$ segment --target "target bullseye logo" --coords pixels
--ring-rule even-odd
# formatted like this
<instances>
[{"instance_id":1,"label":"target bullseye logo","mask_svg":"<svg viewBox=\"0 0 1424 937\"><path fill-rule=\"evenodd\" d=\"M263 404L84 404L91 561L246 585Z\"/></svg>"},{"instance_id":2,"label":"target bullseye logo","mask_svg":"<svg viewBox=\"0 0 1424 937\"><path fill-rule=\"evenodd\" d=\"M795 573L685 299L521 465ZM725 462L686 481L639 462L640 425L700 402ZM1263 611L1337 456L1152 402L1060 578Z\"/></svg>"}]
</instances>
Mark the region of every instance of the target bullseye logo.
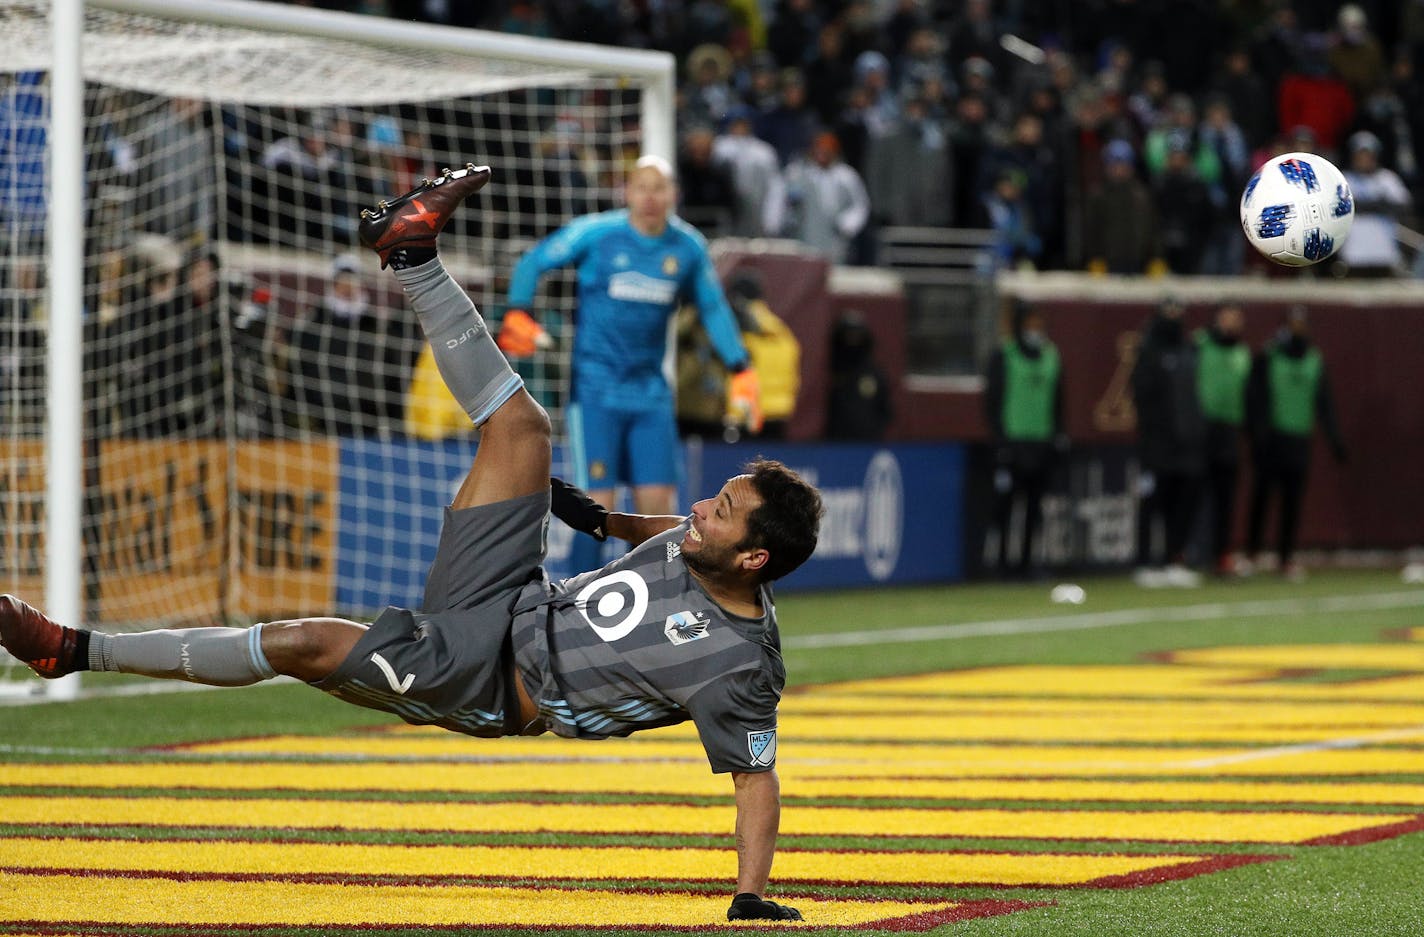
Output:
<instances>
[{"instance_id":1,"label":"target bullseye logo","mask_svg":"<svg viewBox=\"0 0 1424 937\"><path fill-rule=\"evenodd\" d=\"M576 596L577 608L596 633L606 642L616 641L632 632L642 621L648 609L649 594L646 582L636 572L625 570L601 577L587 584Z\"/></svg>"}]
</instances>

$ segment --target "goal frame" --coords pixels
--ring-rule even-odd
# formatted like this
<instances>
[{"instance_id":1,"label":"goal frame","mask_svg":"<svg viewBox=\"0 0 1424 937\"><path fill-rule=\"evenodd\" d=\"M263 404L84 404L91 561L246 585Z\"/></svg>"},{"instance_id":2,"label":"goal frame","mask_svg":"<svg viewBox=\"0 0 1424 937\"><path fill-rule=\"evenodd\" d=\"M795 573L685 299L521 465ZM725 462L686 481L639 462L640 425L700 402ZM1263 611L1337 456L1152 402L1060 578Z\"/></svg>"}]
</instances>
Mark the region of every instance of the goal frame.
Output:
<instances>
[{"instance_id":1,"label":"goal frame","mask_svg":"<svg viewBox=\"0 0 1424 937\"><path fill-rule=\"evenodd\" d=\"M83 55L85 6L119 13L432 51L574 70L596 76L613 76L639 88L642 147L644 154L675 158L675 59L670 53L505 34L246 0L54 0L50 0L51 86L48 167L51 180L82 178L84 171L84 92L86 78L102 82L104 75L87 75ZM45 600L47 611L60 621L79 622L83 611L82 542L82 457L83 447L82 330L83 234L58 237L57 232L84 232L85 209L82 185L51 186L46 261L50 316L47 349ZM46 697L60 699L77 696L78 682L71 677L46 684Z\"/></svg>"}]
</instances>

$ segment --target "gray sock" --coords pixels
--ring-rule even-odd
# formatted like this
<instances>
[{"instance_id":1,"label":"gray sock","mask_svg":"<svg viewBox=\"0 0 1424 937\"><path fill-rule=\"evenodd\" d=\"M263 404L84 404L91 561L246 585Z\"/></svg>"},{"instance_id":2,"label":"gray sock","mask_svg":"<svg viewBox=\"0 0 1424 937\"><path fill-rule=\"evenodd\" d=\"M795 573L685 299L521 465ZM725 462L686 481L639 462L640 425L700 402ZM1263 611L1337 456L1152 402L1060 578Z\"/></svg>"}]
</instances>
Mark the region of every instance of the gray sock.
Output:
<instances>
[{"instance_id":1,"label":"gray sock","mask_svg":"<svg viewBox=\"0 0 1424 937\"><path fill-rule=\"evenodd\" d=\"M89 648L89 664L92 671L111 671L174 679L215 686L246 686L277 676L260 647L261 624L250 628L213 627L153 631L129 634L92 633Z\"/></svg>"},{"instance_id":2,"label":"gray sock","mask_svg":"<svg viewBox=\"0 0 1424 937\"><path fill-rule=\"evenodd\" d=\"M483 423L507 400L523 386L523 381L513 370L490 334L486 324L465 292L449 275L438 258L427 263L395 272L432 348L437 366L446 385L477 426Z\"/></svg>"}]
</instances>

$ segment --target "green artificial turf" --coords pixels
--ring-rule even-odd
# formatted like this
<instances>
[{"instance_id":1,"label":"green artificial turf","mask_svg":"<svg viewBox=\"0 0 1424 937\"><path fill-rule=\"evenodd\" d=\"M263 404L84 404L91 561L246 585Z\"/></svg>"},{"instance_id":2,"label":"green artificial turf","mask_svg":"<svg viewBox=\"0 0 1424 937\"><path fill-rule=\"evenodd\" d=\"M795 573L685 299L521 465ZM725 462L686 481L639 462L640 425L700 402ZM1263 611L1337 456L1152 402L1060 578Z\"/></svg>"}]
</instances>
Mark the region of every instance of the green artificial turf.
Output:
<instances>
[{"instance_id":1,"label":"green artificial turf","mask_svg":"<svg viewBox=\"0 0 1424 937\"><path fill-rule=\"evenodd\" d=\"M1300 585L1265 576L1246 581L1209 581L1195 590L1141 590L1120 576L1077 580L1088 596L1083 606L1055 605L1048 600L1051 582L1028 585L989 584L782 595L778 605L790 686L995 665L1129 663L1176 649L1229 645L1378 642L1401 628L1424 625L1424 588L1403 586L1393 573L1345 570L1316 575ZM1040 841L911 838L890 842L850 837L785 837L785 847L1170 852L1283 857L1180 881L1123 889L951 889L840 887L819 890L840 896L1041 902L1048 906L942 926L939 935L1063 937L1205 937L1415 936L1424 933L1424 889L1418 888L1418 870L1424 867L1424 833L1369 844L1353 846L1057 843ZM22 790L3 787L5 761L166 759L185 755L148 748L201 740L282 734L329 734L392 723L391 717L343 704L295 683L234 690L87 698L76 702L0 707L0 797ZM422 832L233 831L216 828L183 831L184 839L240 837L336 842L710 845L706 837L526 834L489 836ZM1285 682L1337 683L1378 678L1389 672L1341 669L1285 676ZM338 928L243 928L243 934L295 937L343 932ZM87 836L175 836L171 830L87 827ZM178 933L168 927L107 927L103 933L141 937ZM855 803L854 799L804 800L788 785L782 791L788 811L802 803ZM89 675L85 686L99 691L132 683L109 675ZM494 796L412 793L411 800L491 800ZM193 791L178 796L260 796L262 791ZM447 935L450 930L391 928L386 935ZM846 646L815 646L836 634L861 635ZM938 806L996 806L998 801L938 801ZM1371 806L1316 806L1298 808L1376 812ZM711 886L670 882L666 887L704 893ZM314 796L360 799L370 794L313 792ZM25 826L0 826L0 836L24 835ZM480 931L484 934L535 935L539 930ZM125 790L125 796L163 796L171 792ZM625 801L638 798L583 796L579 800ZM637 931L599 930L609 937L629 937ZM689 802L731 803L729 798L688 798ZM570 799L541 793L528 798L553 802ZM589 888L617 889L617 883L587 882ZM1381 603L1395 607L1351 608L1351 603ZM1212 805L1212 809L1254 809L1252 805ZM887 641L860 633L886 632ZM67 792L102 794L76 786Z\"/></svg>"}]
</instances>

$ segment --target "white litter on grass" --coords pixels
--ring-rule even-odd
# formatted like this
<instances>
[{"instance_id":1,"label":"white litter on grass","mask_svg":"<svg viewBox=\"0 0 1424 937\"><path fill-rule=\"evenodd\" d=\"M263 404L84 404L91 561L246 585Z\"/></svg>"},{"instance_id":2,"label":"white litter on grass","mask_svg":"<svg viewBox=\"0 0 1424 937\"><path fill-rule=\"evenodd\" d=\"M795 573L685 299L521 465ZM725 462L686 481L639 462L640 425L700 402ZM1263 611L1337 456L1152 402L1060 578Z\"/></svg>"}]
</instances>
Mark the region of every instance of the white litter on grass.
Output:
<instances>
[{"instance_id":1,"label":"white litter on grass","mask_svg":"<svg viewBox=\"0 0 1424 937\"><path fill-rule=\"evenodd\" d=\"M1063 583L1053 587L1049 594L1050 601L1056 604L1063 604L1080 605L1084 603L1086 596L1085 591L1078 585L1071 583Z\"/></svg>"}]
</instances>

